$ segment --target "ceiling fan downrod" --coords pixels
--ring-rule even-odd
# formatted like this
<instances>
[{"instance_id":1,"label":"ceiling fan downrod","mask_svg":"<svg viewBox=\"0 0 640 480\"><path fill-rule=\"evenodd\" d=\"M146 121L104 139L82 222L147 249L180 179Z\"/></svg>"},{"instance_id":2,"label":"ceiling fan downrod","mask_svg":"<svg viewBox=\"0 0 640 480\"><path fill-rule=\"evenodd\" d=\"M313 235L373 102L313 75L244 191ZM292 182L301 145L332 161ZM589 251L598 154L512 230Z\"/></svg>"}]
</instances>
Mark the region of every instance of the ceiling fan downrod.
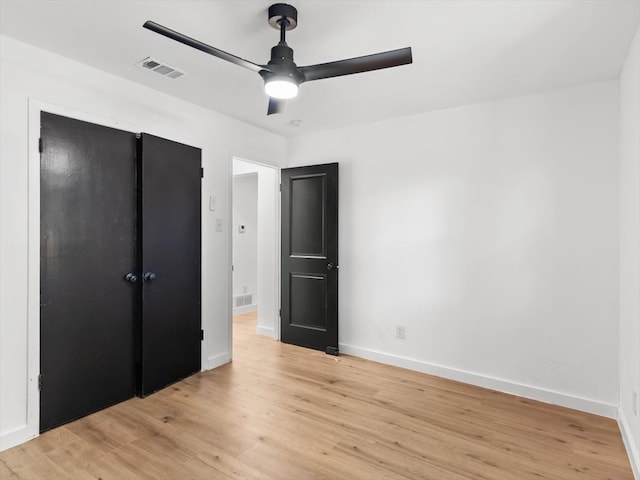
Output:
<instances>
[{"instance_id":1,"label":"ceiling fan downrod","mask_svg":"<svg viewBox=\"0 0 640 480\"><path fill-rule=\"evenodd\" d=\"M297 10L292 6L287 4L279 3L270 6L268 12L269 18L268 23L274 28L280 30L280 40L278 44L271 49L271 60L268 64L279 63L286 63L288 68L296 67L293 61L293 51L286 42L286 31L297 28Z\"/></svg>"},{"instance_id":2,"label":"ceiling fan downrod","mask_svg":"<svg viewBox=\"0 0 640 480\"><path fill-rule=\"evenodd\" d=\"M286 37L285 39L286 33L286 29L289 23L286 17L281 17L278 21L278 23L280 27L280 43L282 43L286 44Z\"/></svg>"}]
</instances>

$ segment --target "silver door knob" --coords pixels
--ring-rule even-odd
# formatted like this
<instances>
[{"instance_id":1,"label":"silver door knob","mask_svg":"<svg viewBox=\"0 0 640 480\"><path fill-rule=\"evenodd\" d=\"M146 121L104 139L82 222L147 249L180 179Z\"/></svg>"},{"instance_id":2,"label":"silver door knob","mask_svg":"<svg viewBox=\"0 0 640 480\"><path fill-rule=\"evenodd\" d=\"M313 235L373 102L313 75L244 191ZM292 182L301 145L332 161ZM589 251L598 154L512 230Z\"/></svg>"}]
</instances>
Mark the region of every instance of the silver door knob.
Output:
<instances>
[{"instance_id":1,"label":"silver door knob","mask_svg":"<svg viewBox=\"0 0 640 480\"><path fill-rule=\"evenodd\" d=\"M137 281L137 277L136 275L132 273L129 273L124 276L125 280L131 283L135 283Z\"/></svg>"},{"instance_id":2,"label":"silver door knob","mask_svg":"<svg viewBox=\"0 0 640 480\"><path fill-rule=\"evenodd\" d=\"M143 275L143 279L148 282L155 280L156 276L155 273L149 272L145 272Z\"/></svg>"},{"instance_id":3,"label":"silver door knob","mask_svg":"<svg viewBox=\"0 0 640 480\"><path fill-rule=\"evenodd\" d=\"M339 267L338 265L333 265L333 263L328 263L327 266L327 270L333 270L335 268L336 270L340 268Z\"/></svg>"}]
</instances>

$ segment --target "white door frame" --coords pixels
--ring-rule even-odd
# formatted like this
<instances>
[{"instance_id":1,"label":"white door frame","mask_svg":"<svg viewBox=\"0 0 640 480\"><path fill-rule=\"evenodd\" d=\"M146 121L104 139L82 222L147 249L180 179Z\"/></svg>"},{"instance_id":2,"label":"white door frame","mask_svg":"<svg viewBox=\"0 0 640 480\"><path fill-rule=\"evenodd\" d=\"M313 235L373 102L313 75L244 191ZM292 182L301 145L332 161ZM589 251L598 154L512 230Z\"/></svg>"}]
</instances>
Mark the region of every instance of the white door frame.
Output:
<instances>
[{"instance_id":1,"label":"white door frame","mask_svg":"<svg viewBox=\"0 0 640 480\"><path fill-rule=\"evenodd\" d=\"M272 317L274 320L274 338L280 341L280 290L281 286L280 277L280 247L281 243L280 234L280 173L281 167L257 161L247 159L237 155L231 155L230 162L230 198L229 203L230 207L229 218L233 218L232 214L233 200L233 163L234 159L250 164L271 169L275 172L273 188L274 194L273 203L275 215L274 222L274 236L273 240L274 248L272 255L274 270L270 281L274 284ZM230 324L229 333L230 341L229 351L232 351L233 310L233 305L229 305L231 314L229 320ZM230 272L229 283L229 302L232 303L232 298L233 272ZM233 243L232 238L233 233L230 228L231 253L233 259ZM258 278L258 292L260 291L259 280ZM259 172L258 174L258 183L260 183ZM258 310L260 310L260 304L258 304Z\"/></svg>"}]
</instances>

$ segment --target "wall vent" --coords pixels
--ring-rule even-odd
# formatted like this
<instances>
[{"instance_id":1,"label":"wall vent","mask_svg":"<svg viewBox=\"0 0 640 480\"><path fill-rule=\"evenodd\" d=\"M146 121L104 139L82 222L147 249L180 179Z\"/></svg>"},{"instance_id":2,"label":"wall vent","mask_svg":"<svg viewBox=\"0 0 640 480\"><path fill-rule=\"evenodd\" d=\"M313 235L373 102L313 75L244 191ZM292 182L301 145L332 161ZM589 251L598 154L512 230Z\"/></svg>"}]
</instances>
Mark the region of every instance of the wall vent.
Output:
<instances>
[{"instance_id":1,"label":"wall vent","mask_svg":"<svg viewBox=\"0 0 640 480\"><path fill-rule=\"evenodd\" d=\"M243 306L252 305L252 294L246 294L242 295L239 295L234 297L233 307L239 307Z\"/></svg>"},{"instance_id":2,"label":"wall vent","mask_svg":"<svg viewBox=\"0 0 640 480\"><path fill-rule=\"evenodd\" d=\"M155 59L151 57L147 57L138 63L137 65L147 70L150 70L157 73L161 75L172 79L176 79L187 74L185 72L177 69L165 63Z\"/></svg>"}]
</instances>

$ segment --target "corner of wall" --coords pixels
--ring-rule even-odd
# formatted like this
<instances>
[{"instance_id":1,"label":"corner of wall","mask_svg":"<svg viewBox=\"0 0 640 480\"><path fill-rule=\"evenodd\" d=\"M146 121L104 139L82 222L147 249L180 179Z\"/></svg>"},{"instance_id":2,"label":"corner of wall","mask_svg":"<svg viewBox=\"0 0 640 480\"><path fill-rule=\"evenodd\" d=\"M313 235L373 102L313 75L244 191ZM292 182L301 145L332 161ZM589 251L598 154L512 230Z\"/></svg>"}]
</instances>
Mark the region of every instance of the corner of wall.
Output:
<instances>
[{"instance_id":1,"label":"corner of wall","mask_svg":"<svg viewBox=\"0 0 640 480\"><path fill-rule=\"evenodd\" d=\"M635 479L640 480L640 453L639 446L635 444L633 437L631 434L630 425L624 413L623 409L619 408L617 421L619 426L624 444L628 454L631 466Z\"/></svg>"},{"instance_id":2,"label":"corner of wall","mask_svg":"<svg viewBox=\"0 0 640 480\"><path fill-rule=\"evenodd\" d=\"M620 134L619 147L619 163L620 167L619 188L620 241L619 258L619 374L620 396L618 411L618 421L621 433L635 477L640 480L640 421L635 414L637 407L637 394L640 390L640 300L637 295L640 288L640 147L640 97L638 86L640 79L640 25L631 43L619 80L619 130Z\"/></svg>"}]
</instances>

